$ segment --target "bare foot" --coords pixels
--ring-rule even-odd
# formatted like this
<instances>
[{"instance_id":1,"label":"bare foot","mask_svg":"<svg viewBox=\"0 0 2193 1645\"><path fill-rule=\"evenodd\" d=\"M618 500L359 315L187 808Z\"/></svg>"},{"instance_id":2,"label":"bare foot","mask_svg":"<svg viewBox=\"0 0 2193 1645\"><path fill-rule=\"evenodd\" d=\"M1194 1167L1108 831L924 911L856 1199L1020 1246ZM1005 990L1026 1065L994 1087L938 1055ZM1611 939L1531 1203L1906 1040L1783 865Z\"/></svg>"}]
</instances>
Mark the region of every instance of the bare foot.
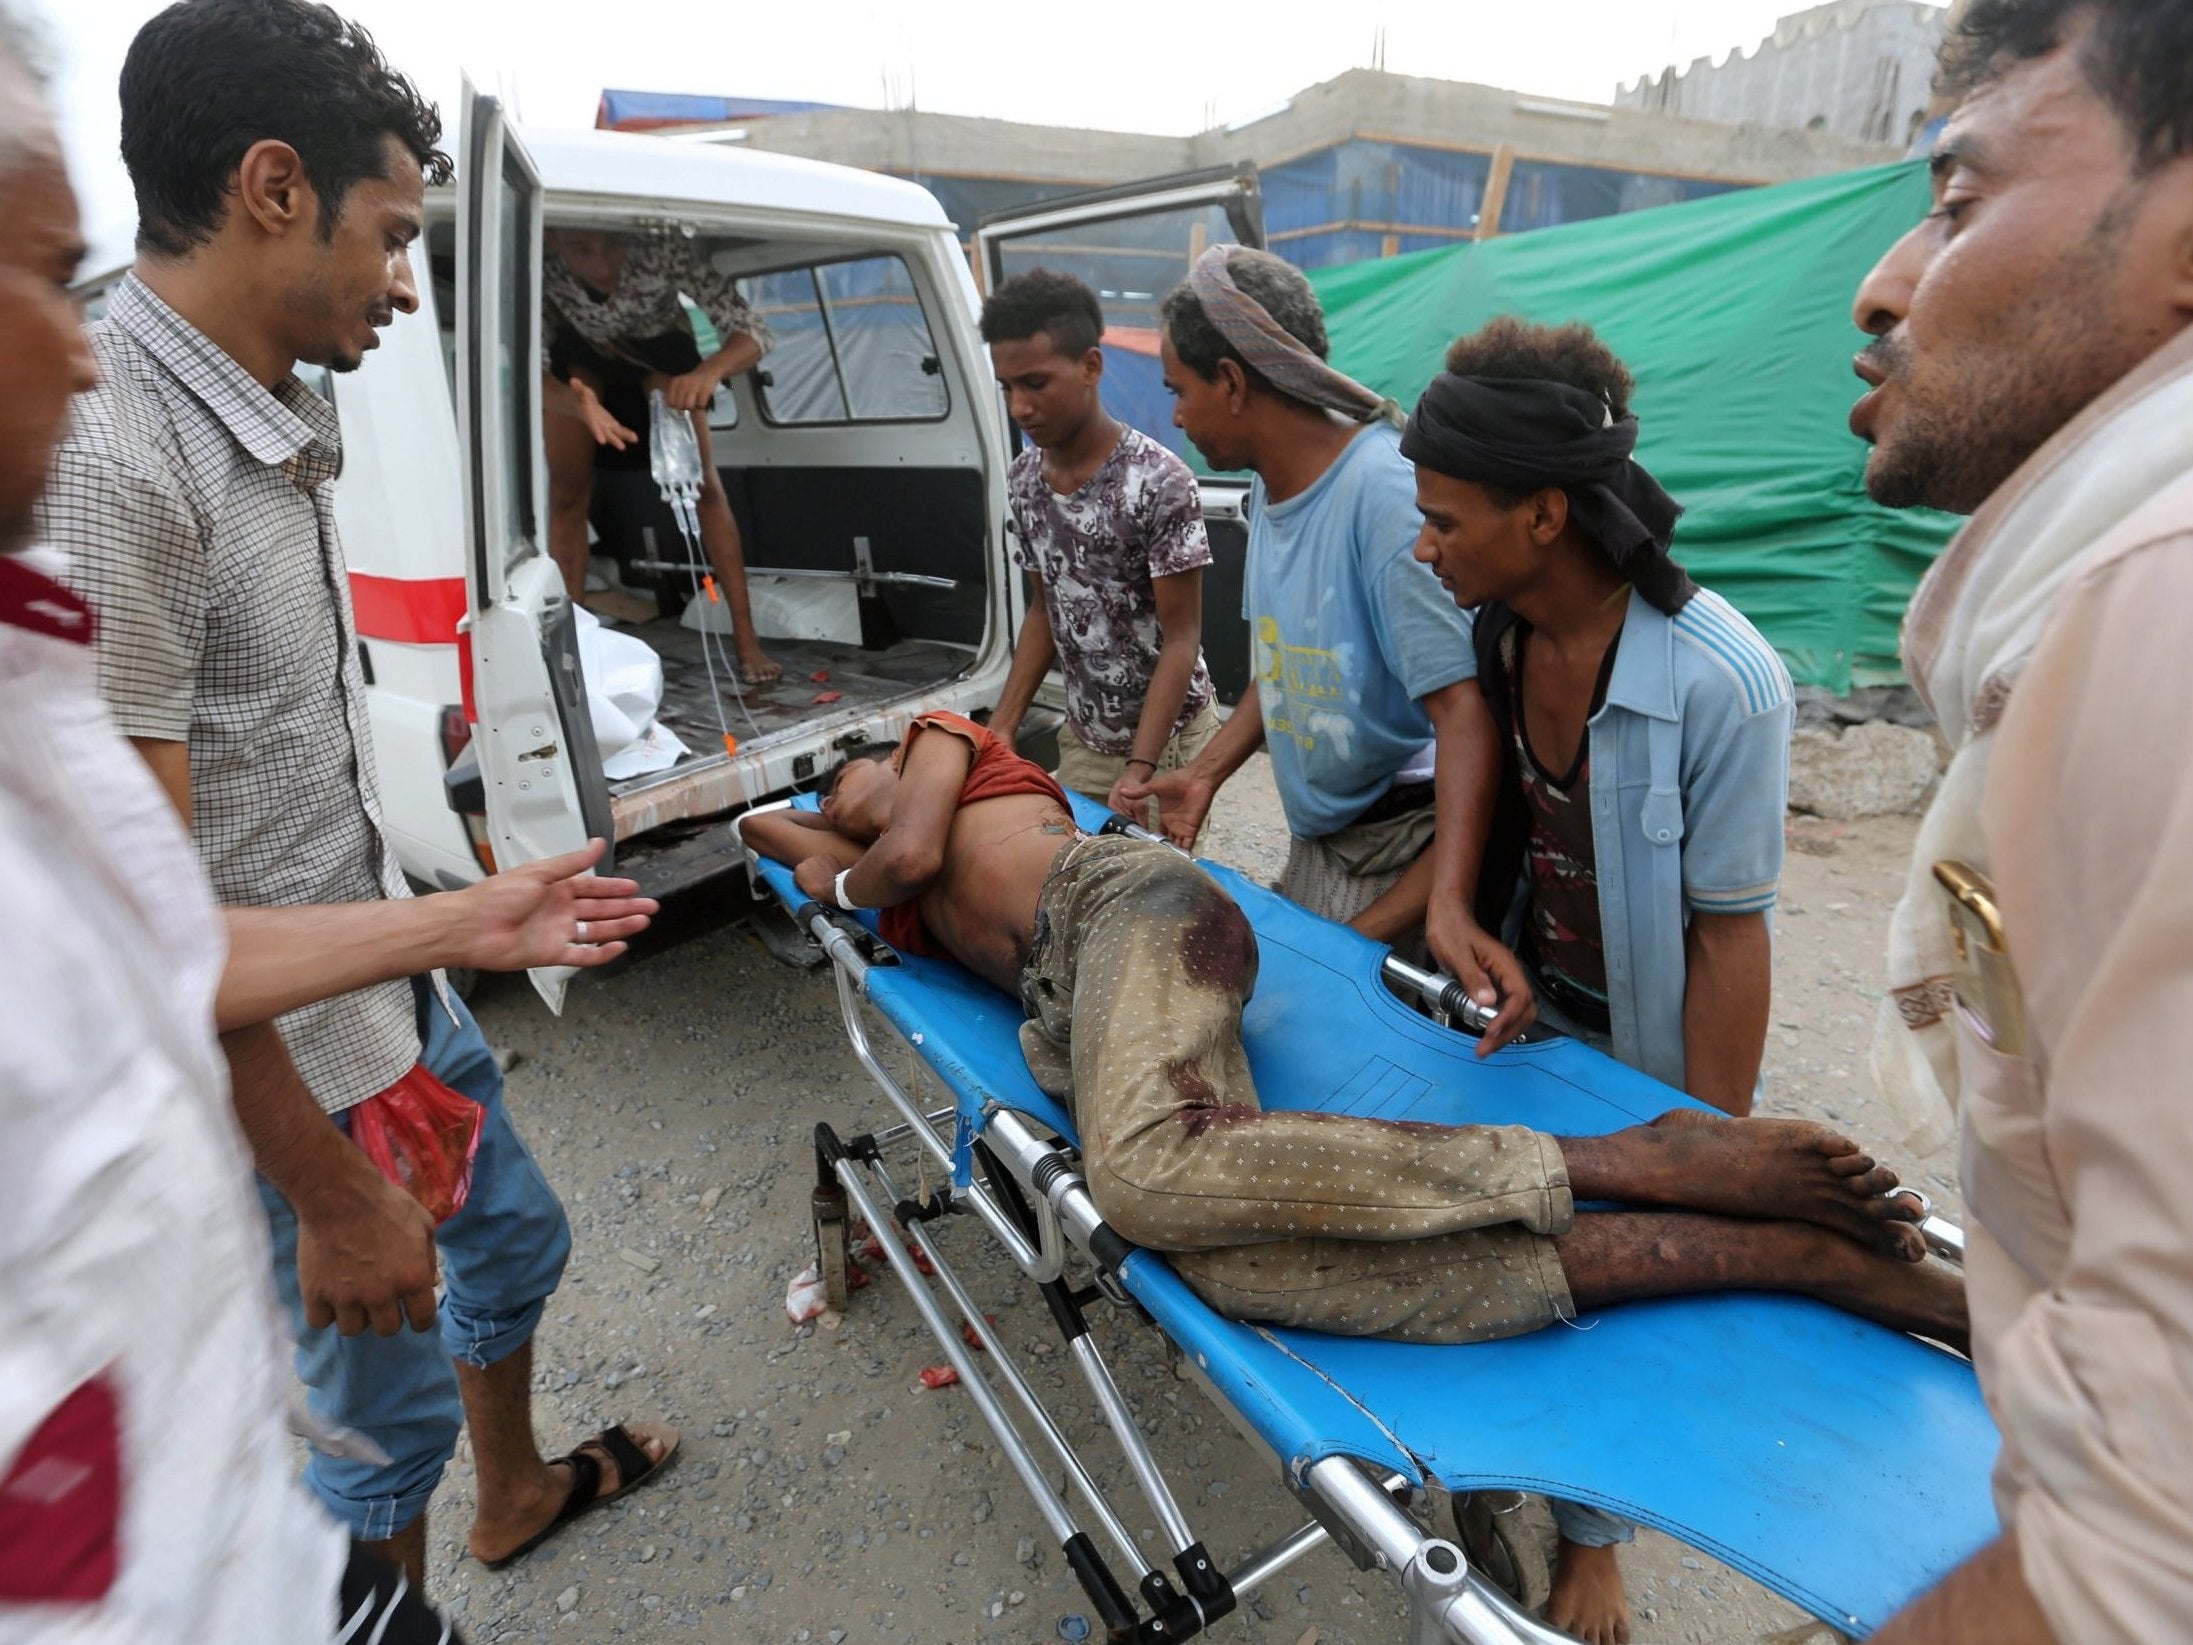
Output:
<instances>
[{"instance_id":1,"label":"bare foot","mask_svg":"<svg viewBox=\"0 0 2193 1645\"><path fill-rule=\"evenodd\" d=\"M554 1525L577 1486L575 1471L568 1461L544 1463L532 1490L491 1512L484 1503L472 1526L467 1545L474 1558L491 1565L510 1559ZM596 1461L601 1471L589 1504L603 1503L627 1488L617 1460L598 1438L590 1438L574 1448ZM681 1437L673 1427L626 1422L623 1429L651 1462L659 1465L676 1451Z\"/></svg>"},{"instance_id":2,"label":"bare foot","mask_svg":"<svg viewBox=\"0 0 2193 1645\"><path fill-rule=\"evenodd\" d=\"M1967 1351L1969 1323L1962 1279L1939 1264L1914 1262L1807 1221L1738 1219L1701 1211L1580 1212L1569 1232L1556 1238L1560 1258L1578 1312L1651 1298L1739 1291L1793 1292L1832 1304L1890 1327Z\"/></svg>"},{"instance_id":3,"label":"bare foot","mask_svg":"<svg viewBox=\"0 0 2193 1645\"><path fill-rule=\"evenodd\" d=\"M1551 1590L1544 1610L1547 1623L1589 1645L1627 1645L1632 1638L1631 1620L1615 1546L1590 1547L1561 1538L1558 1542Z\"/></svg>"},{"instance_id":4,"label":"bare foot","mask_svg":"<svg viewBox=\"0 0 2193 1645\"><path fill-rule=\"evenodd\" d=\"M771 683L782 678L783 667L767 655L756 638L746 635L734 642L743 683L750 685L761 685Z\"/></svg>"},{"instance_id":5,"label":"bare foot","mask_svg":"<svg viewBox=\"0 0 2193 1645\"><path fill-rule=\"evenodd\" d=\"M1764 1219L1796 1219L1824 1227L1907 1262L1923 1261L1926 1247L1917 1227L1920 1206L1911 1196L1893 1194L1898 1178L1847 1138L1809 1121L1734 1118L1676 1109L1647 1125L1601 1139L1620 1151L1603 1162L1612 1171L1603 1195L1577 1178L1574 1144L1564 1140L1576 1196Z\"/></svg>"},{"instance_id":6,"label":"bare foot","mask_svg":"<svg viewBox=\"0 0 2193 1645\"><path fill-rule=\"evenodd\" d=\"M1798 1271L1803 1276L1793 1288L1900 1331L1934 1340L1969 1355L1970 1326L1963 1278L1933 1262L1908 1263L1843 1241L1828 1241L1816 1256L1800 1263Z\"/></svg>"}]
</instances>

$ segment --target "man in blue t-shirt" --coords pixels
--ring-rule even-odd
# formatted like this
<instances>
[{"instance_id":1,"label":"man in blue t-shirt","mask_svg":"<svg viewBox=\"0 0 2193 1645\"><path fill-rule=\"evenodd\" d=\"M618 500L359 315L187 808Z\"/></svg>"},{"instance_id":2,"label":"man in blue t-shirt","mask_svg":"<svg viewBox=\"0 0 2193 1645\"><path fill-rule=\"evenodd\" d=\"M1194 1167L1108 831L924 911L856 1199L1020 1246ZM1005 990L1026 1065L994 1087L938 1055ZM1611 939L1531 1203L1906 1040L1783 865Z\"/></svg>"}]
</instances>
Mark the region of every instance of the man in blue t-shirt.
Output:
<instances>
[{"instance_id":1,"label":"man in blue t-shirt","mask_svg":"<svg viewBox=\"0 0 2193 1645\"><path fill-rule=\"evenodd\" d=\"M1244 607L1253 645L1254 678L1224 730L1186 767L1122 790L1130 803L1155 794L1170 838L1192 846L1217 790L1260 745L1267 748L1293 840L1280 891L1306 907L1386 943L1418 950L1431 884L1435 765L1450 795L1473 794L1497 752L1496 732L1477 690L1468 619L1411 553L1419 531L1412 466L1399 454L1395 407L1329 366L1321 307L1303 274L1269 253L1214 246L1164 302L1160 353L1178 424L1213 468L1254 472Z\"/></svg>"}]
</instances>

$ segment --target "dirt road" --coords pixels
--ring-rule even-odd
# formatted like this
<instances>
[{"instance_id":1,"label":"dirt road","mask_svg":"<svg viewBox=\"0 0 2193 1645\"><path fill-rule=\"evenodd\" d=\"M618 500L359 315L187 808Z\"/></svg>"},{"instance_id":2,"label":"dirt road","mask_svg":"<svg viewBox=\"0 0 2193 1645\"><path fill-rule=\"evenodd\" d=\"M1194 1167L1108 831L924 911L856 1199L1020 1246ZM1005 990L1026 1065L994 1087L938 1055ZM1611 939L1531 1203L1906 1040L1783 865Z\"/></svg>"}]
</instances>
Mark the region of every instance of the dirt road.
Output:
<instances>
[{"instance_id":1,"label":"dirt road","mask_svg":"<svg viewBox=\"0 0 2193 1645\"><path fill-rule=\"evenodd\" d=\"M561 1021L545 1014L521 980L491 979L474 1004L490 1041L518 1056L508 1084L513 1112L572 1211L576 1253L536 1343L542 1437L559 1448L620 1417L666 1419L684 1430L676 1470L632 1498L584 1520L512 1571L493 1576L461 1555L471 1500L469 1457L462 1452L435 1506L431 1579L473 1640L819 1642L835 1645L948 1645L1075 1638L1088 1609L961 1390L923 1390L917 1372L941 1359L904 1298L885 1285L860 1293L835 1329L791 1326L782 1307L787 1281L809 1261L807 1135L818 1117L852 1129L883 1122L881 1102L845 1047L828 978L782 967L718 907L680 909L637 962L577 986ZM1876 1005L1882 936L1912 836L1906 819L1808 827L1785 879L1769 1059L1773 1111L1823 1118L1869 1137L1864 1045ZM1214 1552L1230 1561L1299 1519L1267 1463L1170 1369L1155 1335L1112 1315L1098 1335ZM1325 1548L1275 1579L1209 1637L1258 1645L1371 1645L1401 1637L1392 1585ZM1731 1645L1801 1621L1796 1611L1712 1562L1648 1534L1627 1557L1640 1641ZM940 1239L1069 1428L1088 1435L1095 1418L1032 1291L973 1229L955 1224ZM1272 872L1285 843L1267 776L1253 766L1227 791L1206 848L1252 871ZM1954 1206L1940 1158L1916 1162L1916 1179ZM1123 1467L1099 1439L1107 1485Z\"/></svg>"}]
</instances>

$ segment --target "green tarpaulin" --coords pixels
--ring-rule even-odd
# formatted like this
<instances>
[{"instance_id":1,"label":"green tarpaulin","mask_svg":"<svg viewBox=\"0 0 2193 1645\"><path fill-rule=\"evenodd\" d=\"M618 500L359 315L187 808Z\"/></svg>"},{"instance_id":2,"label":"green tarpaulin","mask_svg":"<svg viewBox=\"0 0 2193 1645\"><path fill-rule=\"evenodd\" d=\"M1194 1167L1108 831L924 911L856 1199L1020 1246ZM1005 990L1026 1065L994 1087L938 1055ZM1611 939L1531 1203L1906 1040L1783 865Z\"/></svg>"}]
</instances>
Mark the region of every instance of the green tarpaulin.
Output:
<instances>
[{"instance_id":1,"label":"green tarpaulin","mask_svg":"<svg viewBox=\"0 0 2193 1645\"><path fill-rule=\"evenodd\" d=\"M1899 681L1898 628L1910 593L1957 523L1944 514L1880 509L1862 491L1863 445L1847 431L1847 410L1862 390L1849 365L1861 338L1850 317L1855 288L1873 262L1929 208L1926 168L1915 161L1312 273L1326 312L1335 365L1409 406L1435 372L1449 341L1506 312L1540 323L1589 322L1634 372L1641 460L1686 508L1674 546L1693 575L1734 602L1780 651L1797 682L1836 691Z\"/></svg>"}]
</instances>

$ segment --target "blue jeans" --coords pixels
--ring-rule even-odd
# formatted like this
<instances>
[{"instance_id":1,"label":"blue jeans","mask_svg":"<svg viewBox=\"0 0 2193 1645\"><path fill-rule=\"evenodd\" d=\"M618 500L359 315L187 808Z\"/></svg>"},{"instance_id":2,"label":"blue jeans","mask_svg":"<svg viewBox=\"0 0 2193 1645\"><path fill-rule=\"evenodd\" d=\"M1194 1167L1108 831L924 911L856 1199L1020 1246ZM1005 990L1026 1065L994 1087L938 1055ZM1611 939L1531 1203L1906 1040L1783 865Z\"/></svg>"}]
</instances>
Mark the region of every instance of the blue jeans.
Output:
<instances>
[{"instance_id":1,"label":"blue jeans","mask_svg":"<svg viewBox=\"0 0 2193 1645\"><path fill-rule=\"evenodd\" d=\"M313 1453L304 1481L358 1540L383 1541L412 1523L424 1510L455 1447L463 1419L453 1358L484 1369L527 1344L562 1274L571 1243L568 1223L559 1201L506 1115L500 1069L467 1009L453 997L454 1022L423 981L415 979L425 1067L485 1110L468 1200L437 1232L443 1288L438 1334L401 1329L394 1337L342 1336L331 1326L313 1330L304 1321L296 1268L298 1222L286 1199L262 1178L257 1182L272 1234L274 1277L297 1338L296 1369L317 1415L370 1437L392 1460L383 1466ZM335 1115L333 1122L347 1131L347 1115Z\"/></svg>"},{"instance_id":2,"label":"blue jeans","mask_svg":"<svg viewBox=\"0 0 2193 1645\"><path fill-rule=\"evenodd\" d=\"M1553 1498L1549 1502L1556 1530L1563 1539L1582 1547L1601 1547L1634 1541L1636 1529L1634 1523L1594 1506Z\"/></svg>"}]
</instances>

